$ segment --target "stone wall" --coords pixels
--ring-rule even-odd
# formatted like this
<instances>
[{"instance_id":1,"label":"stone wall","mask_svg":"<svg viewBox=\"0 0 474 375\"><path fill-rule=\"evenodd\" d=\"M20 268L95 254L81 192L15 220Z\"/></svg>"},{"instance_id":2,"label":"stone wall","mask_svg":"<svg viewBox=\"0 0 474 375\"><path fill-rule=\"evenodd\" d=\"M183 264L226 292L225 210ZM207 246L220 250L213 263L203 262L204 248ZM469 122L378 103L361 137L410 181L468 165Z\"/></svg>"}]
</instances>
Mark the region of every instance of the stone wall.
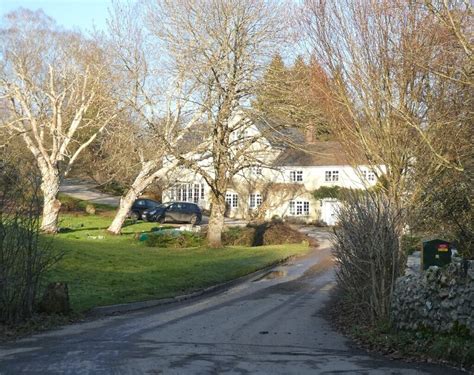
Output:
<instances>
[{"instance_id":1,"label":"stone wall","mask_svg":"<svg viewBox=\"0 0 474 375\"><path fill-rule=\"evenodd\" d=\"M457 327L466 327L474 337L474 260L462 262L458 260L443 268L431 267L427 270L417 274L411 274L397 279L392 304L392 318L395 326L401 329L407 329L414 330L422 328L428 328L438 332L448 332Z\"/></svg>"}]
</instances>

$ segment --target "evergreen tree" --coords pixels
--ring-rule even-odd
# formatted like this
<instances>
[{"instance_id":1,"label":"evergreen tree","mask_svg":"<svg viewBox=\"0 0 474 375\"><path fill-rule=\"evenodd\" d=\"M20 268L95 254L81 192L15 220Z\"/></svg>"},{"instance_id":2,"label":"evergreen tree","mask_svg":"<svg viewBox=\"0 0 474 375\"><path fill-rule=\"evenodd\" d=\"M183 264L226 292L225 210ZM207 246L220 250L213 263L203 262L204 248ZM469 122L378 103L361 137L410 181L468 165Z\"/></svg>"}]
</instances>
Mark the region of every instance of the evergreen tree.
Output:
<instances>
[{"instance_id":1,"label":"evergreen tree","mask_svg":"<svg viewBox=\"0 0 474 375\"><path fill-rule=\"evenodd\" d=\"M324 92L329 82L314 58L307 64L302 56L298 56L291 67L287 68L284 63L281 55L275 55L265 73L256 99L253 103L253 107L259 111L263 116L281 121L303 130L311 139L327 139L331 137L324 113L326 102L324 98Z\"/></svg>"},{"instance_id":2,"label":"evergreen tree","mask_svg":"<svg viewBox=\"0 0 474 375\"><path fill-rule=\"evenodd\" d=\"M257 95L256 99L253 103L253 107L266 116L278 118L285 117L285 113L287 105L287 100L288 94L291 90L289 76L289 72L284 63L280 54L276 54L270 63L265 73Z\"/></svg>"}]
</instances>

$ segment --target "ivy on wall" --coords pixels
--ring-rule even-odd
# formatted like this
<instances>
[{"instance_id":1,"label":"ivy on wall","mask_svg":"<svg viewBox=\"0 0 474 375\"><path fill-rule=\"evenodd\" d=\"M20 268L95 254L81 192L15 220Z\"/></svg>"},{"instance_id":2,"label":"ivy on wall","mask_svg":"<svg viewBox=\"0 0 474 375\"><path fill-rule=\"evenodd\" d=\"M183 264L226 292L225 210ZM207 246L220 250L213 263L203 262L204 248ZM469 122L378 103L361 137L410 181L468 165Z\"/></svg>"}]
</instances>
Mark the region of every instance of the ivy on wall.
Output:
<instances>
[{"instance_id":1,"label":"ivy on wall","mask_svg":"<svg viewBox=\"0 0 474 375\"><path fill-rule=\"evenodd\" d=\"M357 194L361 194L367 190L361 189L353 189L336 186L321 186L320 188L316 189L313 193L314 198L319 200L327 198L331 198L336 199L342 201L346 200L349 195Z\"/></svg>"}]
</instances>

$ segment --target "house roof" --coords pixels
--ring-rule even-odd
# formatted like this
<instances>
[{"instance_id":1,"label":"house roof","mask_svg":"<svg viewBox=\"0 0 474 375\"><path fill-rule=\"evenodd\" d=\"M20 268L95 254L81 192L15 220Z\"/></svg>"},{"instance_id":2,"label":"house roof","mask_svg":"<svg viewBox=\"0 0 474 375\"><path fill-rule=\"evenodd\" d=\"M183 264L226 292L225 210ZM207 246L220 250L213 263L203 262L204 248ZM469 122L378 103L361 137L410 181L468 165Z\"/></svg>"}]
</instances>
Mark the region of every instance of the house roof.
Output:
<instances>
[{"instance_id":1,"label":"house roof","mask_svg":"<svg viewBox=\"0 0 474 375\"><path fill-rule=\"evenodd\" d=\"M336 141L318 141L310 143L303 144L298 148L287 148L278 156L274 163L275 166L318 166L341 165L351 165L355 161L345 151L342 145ZM355 162L363 164L368 162L362 157L358 157Z\"/></svg>"},{"instance_id":2,"label":"house roof","mask_svg":"<svg viewBox=\"0 0 474 375\"><path fill-rule=\"evenodd\" d=\"M354 152L347 153L346 148L339 142L335 141L316 141L308 143L305 139L305 135L303 130L291 126L276 119L267 117L264 119L255 116L253 119L249 116L253 124L272 147L281 151L279 155L274 162L274 166L323 166L361 164L368 164L367 158L360 154L355 157ZM183 137L179 143L179 147L187 150L201 143L204 138L208 135L208 125L204 123L198 123Z\"/></svg>"},{"instance_id":3,"label":"house roof","mask_svg":"<svg viewBox=\"0 0 474 375\"><path fill-rule=\"evenodd\" d=\"M252 121L262 135L264 136L273 147L280 148L287 148L289 143L300 144L304 142L304 135L302 131L283 122L279 120L270 118L259 118Z\"/></svg>"}]
</instances>

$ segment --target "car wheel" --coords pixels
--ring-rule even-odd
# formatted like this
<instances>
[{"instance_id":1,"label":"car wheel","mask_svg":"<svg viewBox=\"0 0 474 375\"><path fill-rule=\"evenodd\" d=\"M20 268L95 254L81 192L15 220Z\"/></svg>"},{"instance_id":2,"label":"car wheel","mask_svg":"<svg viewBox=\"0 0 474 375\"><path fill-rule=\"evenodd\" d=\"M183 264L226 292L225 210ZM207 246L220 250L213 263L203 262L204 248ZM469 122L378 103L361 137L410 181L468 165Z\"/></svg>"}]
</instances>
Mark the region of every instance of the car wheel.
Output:
<instances>
[{"instance_id":1,"label":"car wheel","mask_svg":"<svg viewBox=\"0 0 474 375\"><path fill-rule=\"evenodd\" d=\"M157 219L156 221L161 224L165 223L165 216L162 216L158 218Z\"/></svg>"},{"instance_id":2,"label":"car wheel","mask_svg":"<svg viewBox=\"0 0 474 375\"><path fill-rule=\"evenodd\" d=\"M193 214L190 219L190 224L194 225L199 224L197 215L195 214Z\"/></svg>"},{"instance_id":3,"label":"car wheel","mask_svg":"<svg viewBox=\"0 0 474 375\"><path fill-rule=\"evenodd\" d=\"M135 221L139 220L140 216L137 212L133 212L130 214L130 218L134 221Z\"/></svg>"}]
</instances>

